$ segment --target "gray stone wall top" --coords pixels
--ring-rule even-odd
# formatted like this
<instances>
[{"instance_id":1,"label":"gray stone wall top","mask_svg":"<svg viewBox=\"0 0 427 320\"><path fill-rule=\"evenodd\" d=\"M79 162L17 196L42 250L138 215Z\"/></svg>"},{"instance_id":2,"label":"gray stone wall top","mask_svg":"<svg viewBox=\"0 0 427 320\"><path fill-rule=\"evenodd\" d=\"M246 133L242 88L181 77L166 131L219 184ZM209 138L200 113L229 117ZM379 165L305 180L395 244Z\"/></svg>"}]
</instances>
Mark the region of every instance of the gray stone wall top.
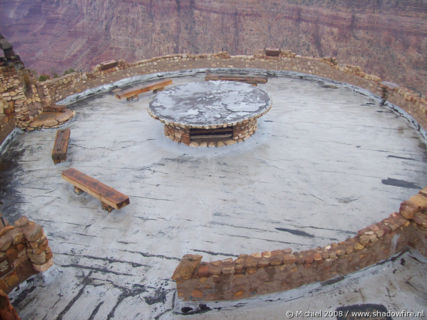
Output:
<instances>
[{"instance_id":1,"label":"gray stone wall top","mask_svg":"<svg viewBox=\"0 0 427 320\"><path fill-rule=\"evenodd\" d=\"M188 127L201 128L210 128L234 125L245 120L252 118L259 117L268 111L271 106L271 99L265 91L245 83L226 81L207 81L205 82L192 82L182 85L172 87L157 94L151 102L148 110L151 116L165 123L171 123Z\"/></svg>"}]
</instances>

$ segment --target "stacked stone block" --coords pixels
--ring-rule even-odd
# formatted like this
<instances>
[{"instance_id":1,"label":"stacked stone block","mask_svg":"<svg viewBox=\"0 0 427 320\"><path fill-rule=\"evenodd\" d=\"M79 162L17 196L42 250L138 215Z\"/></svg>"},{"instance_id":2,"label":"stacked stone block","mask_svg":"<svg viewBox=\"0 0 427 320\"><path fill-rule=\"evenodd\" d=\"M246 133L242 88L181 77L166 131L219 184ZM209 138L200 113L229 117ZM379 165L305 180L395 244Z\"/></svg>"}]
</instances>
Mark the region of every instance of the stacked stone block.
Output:
<instances>
[{"instance_id":1,"label":"stacked stone block","mask_svg":"<svg viewBox=\"0 0 427 320\"><path fill-rule=\"evenodd\" d=\"M360 230L355 237L336 243L310 250L294 252L290 249L260 252L248 255L244 254L235 259L228 259L210 262L201 262L203 256L195 255L185 255L173 274L172 279L176 281L179 298L186 300L228 300L239 299L257 295L292 289L313 282L323 281L350 273L384 260L410 247L414 248L427 257L427 187L401 205L400 211L377 223Z\"/></svg>"},{"instance_id":2,"label":"stacked stone block","mask_svg":"<svg viewBox=\"0 0 427 320\"><path fill-rule=\"evenodd\" d=\"M192 147L220 147L234 144L238 142L242 142L254 134L257 128L257 118L252 118L235 124L214 126L213 125L205 127L206 130L220 128L228 127L229 126L233 128L233 135L228 139L219 139L197 141L191 140L190 130L189 126L180 125L168 123L164 125L164 134L169 138L174 141L179 143L183 143Z\"/></svg>"},{"instance_id":3,"label":"stacked stone block","mask_svg":"<svg viewBox=\"0 0 427 320\"><path fill-rule=\"evenodd\" d=\"M165 124L164 129L164 133L167 137L176 142L181 143L188 145L190 144L190 130L188 127L180 126L173 124Z\"/></svg>"},{"instance_id":4,"label":"stacked stone block","mask_svg":"<svg viewBox=\"0 0 427 320\"><path fill-rule=\"evenodd\" d=\"M29 71L25 69L18 69L11 65L0 67L0 98L7 106L8 114L14 114L15 116L16 125L21 128L25 129L31 121L43 111L43 105L37 89L35 80Z\"/></svg>"},{"instance_id":5,"label":"stacked stone block","mask_svg":"<svg viewBox=\"0 0 427 320\"><path fill-rule=\"evenodd\" d=\"M29 220L24 216L16 221L14 225L7 225L0 230L0 289L7 293L20 283L32 275L37 273L47 271L53 264L52 253L48 243L48 240L41 226Z\"/></svg>"},{"instance_id":6,"label":"stacked stone block","mask_svg":"<svg viewBox=\"0 0 427 320\"><path fill-rule=\"evenodd\" d=\"M245 140L255 133L255 132L257 128L257 120L256 118L252 118L241 122L236 124L234 127L233 134L233 139L237 142L241 142Z\"/></svg>"}]
</instances>

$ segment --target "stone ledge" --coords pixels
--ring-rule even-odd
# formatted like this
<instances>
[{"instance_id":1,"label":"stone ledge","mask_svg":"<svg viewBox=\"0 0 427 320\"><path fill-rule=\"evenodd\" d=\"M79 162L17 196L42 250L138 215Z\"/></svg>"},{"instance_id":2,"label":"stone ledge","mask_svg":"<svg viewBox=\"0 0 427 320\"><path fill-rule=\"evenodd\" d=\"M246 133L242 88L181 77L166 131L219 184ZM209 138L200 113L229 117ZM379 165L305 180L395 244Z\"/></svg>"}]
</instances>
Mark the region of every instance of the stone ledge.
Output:
<instances>
[{"instance_id":1,"label":"stone ledge","mask_svg":"<svg viewBox=\"0 0 427 320\"><path fill-rule=\"evenodd\" d=\"M68 109L63 110L65 111L57 112L46 112L46 111L39 115L39 116L29 123L27 129L31 131L32 130L44 128L56 128L60 126L75 116L75 111Z\"/></svg>"}]
</instances>

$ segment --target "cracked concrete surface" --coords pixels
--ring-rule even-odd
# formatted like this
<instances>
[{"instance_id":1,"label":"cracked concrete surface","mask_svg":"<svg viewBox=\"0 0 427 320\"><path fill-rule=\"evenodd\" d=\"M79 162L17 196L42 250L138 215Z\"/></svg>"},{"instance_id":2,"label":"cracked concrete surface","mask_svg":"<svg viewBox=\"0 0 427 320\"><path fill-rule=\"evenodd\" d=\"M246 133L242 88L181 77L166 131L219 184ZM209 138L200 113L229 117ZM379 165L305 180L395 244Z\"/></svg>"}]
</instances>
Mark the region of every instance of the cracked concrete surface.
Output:
<instances>
[{"instance_id":1,"label":"cracked concrete surface","mask_svg":"<svg viewBox=\"0 0 427 320\"><path fill-rule=\"evenodd\" d=\"M145 94L133 102L118 101L111 92L71 105L77 116L65 126L72 128L67 161L55 166L50 158L56 130L46 129L25 134L19 133L2 152L0 173L1 211L10 221L24 214L44 227L54 254L55 267L45 274L33 278L14 293L14 304L23 319L169 319L178 318L182 304L175 298L175 286L170 278L181 257L187 253L202 254L205 261L237 256L241 254L289 247L295 250L307 249L346 239L363 227L382 219L398 209L401 202L417 192L418 188L427 185L427 154L425 142L406 120L380 105L378 100L333 83L286 77L272 77L267 84L258 86L272 97L273 107L258 123L257 132L244 143L220 148L193 148L173 142L163 135L163 124L149 117L147 110L152 94ZM353 284L350 290L375 291L382 297L387 291L398 292L395 298L379 299L390 308L398 308L409 302L411 307L425 306L425 289L420 278L426 269L425 263L415 261L406 268L397 268L395 273L390 271L396 263L392 261L383 265L389 272L370 278L365 270L359 275L373 280ZM76 196L71 185L61 179L61 171L72 166L130 196L130 206L107 214L96 199L86 194ZM202 314L207 319L248 319L257 314L249 305L256 305L257 310L270 310L273 318L279 318L290 302L278 294L268 298L262 297L222 306L228 313L215 310ZM328 303L328 307L372 301L376 295L345 294L346 283L339 282L325 288L318 301L306 288L297 289L293 306ZM204 74L174 78L174 85L203 80ZM405 283L410 278L416 289L405 286L393 290L396 281ZM276 300L274 306L267 300Z\"/></svg>"},{"instance_id":2,"label":"cracked concrete surface","mask_svg":"<svg viewBox=\"0 0 427 320\"><path fill-rule=\"evenodd\" d=\"M149 105L150 113L163 122L170 122L186 126L203 128L227 124L230 125L249 119L258 117L267 111L271 104L271 100L266 92L258 88L246 83L227 81L199 81L197 82L191 82L166 89L156 95Z\"/></svg>"}]
</instances>

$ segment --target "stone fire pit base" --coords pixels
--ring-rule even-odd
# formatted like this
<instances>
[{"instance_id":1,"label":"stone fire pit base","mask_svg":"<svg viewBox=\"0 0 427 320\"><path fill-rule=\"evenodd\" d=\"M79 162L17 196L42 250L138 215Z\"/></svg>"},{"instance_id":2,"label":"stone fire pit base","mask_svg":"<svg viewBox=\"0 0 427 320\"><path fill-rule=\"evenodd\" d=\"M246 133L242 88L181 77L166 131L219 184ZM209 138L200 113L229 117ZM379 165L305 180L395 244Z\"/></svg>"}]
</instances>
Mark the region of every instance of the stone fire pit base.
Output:
<instances>
[{"instance_id":1,"label":"stone fire pit base","mask_svg":"<svg viewBox=\"0 0 427 320\"><path fill-rule=\"evenodd\" d=\"M237 143L245 140L255 133L257 126L257 118L245 120L234 125L226 126L219 126L215 128L202 129L178 126L174 124L165 124L164 129L165 135L175 142L182 143L194 147L220 147Z\"/></svg>"}]
</instances>

